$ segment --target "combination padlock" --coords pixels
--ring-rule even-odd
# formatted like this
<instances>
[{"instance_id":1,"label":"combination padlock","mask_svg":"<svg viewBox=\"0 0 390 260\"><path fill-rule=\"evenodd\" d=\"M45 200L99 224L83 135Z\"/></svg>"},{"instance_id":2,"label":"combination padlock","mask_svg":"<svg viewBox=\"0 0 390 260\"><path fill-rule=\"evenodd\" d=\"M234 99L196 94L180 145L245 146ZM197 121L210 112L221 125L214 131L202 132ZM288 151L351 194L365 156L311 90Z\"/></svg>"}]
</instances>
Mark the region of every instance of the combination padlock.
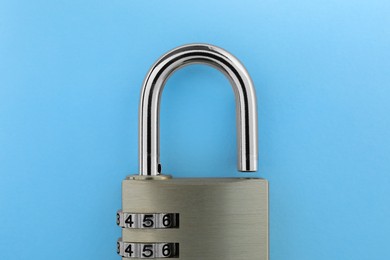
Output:
<instances>
[{"instance_id":1,"label":"combination padlock","mask_svg":"<svg viewBox=\"0 0 390 260\"><path fill-rule=\"evenodd\" d=\"M184 66L197 63L213 66L225 74L230 81L234 90L237 107L238 170L245 172L257 171L258 156L257 131L257 105L255 90L250 76L238 59L223 49L207 44L192 44L179 47L162 56L152 67L147 75L142 87L139 116L139 175L128 176L122 183L122 209L117 214L117 223L122 229L122 235L117 244L118 253L123 259L168 258L176 258L186 260L269 260L268 231L268 181L258 178L200 178L196 179L176 178L162 174L159 158L159 114L160 98L165 84L169 76L178 69Z\"/></svg>"}]
</instances>

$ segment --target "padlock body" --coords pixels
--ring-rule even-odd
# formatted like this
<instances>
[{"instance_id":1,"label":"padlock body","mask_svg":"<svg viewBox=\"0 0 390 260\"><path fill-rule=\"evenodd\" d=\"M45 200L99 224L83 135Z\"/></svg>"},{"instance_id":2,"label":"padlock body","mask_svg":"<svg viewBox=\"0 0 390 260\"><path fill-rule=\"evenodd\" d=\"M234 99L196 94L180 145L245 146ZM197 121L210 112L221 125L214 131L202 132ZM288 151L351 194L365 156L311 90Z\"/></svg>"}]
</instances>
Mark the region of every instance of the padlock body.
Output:
<instances>
[{"instance_id":1,"label":"padlock body","mask_svg":"<svg viewBox=\"0 0 390 260\"><path fill-rule=\"evenodd\" d=\"M228 178L184 179L174 178L163 180L141 180L127 179L123 181L122 189L123 193L122 211L140 214L157 214L171 213L177 215L177 225L173 228L122 228L122 241L132 243L174 243L178 245L178 255L175 259L194 260L269 260L268 183L265 179L250 179Z\"/></svg>"}]
</instances>

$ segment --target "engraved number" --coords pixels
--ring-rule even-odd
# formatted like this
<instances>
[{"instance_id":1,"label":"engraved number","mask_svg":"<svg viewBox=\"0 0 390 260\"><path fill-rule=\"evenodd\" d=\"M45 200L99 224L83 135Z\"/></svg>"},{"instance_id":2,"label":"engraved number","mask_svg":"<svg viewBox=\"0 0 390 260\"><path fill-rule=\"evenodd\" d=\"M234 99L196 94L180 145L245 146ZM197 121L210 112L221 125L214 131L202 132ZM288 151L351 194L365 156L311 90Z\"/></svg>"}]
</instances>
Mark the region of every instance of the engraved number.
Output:
<instances>
[{"instance_id":1,"label":"engraved number","mask_svg":"<svg viewBox=\"0 0 390 260\"><path fill-rule=\"evenodd\" d=\"M155 226L154 225L154 220L153 222L154 215L150 215L152 214L148 215L144 215L143 222L143 227L147 227L147 228Z\"/></svg>"},{"instance_id":2,"label":"engraved number","mask_svg":"<svg viewBox=\"0 0 390 260\"><path fill-rule=\"evenodd\" d=\"M162 229L179 228L179 220L180 216L179 213L139 213L118 211L116 218L117 225L123 228L141 229L143 228Z\"/></svg>"},{"instance_id":3,"label":"engraved number","mask_svg":"<svg viewBox=\"0 0 390 260\"><path fill-rule=\"evenodd\" d=\"M117 225L120 225L120 215L121 214L117 213L117 217L116 221Z\"/></svg>"},{"instance_id":4,"label":"engraved number","mask_svg":"<svg viewBox=\"0 0 390 260\"><path fill-rule=\"evenodd\" d=\"M166 214L165 216L164 214L163 221L163 226L166 227L170 227L172 224L172 215L170 214Z\"/></svg>"},{"instance_id":5,"label":"engraved number","mask_svg":"<svg viewBox=\"0 0 390 260\"><path fill-rule=\"evenodd\" d=\"M120 239L118 242L118 254L124 258L149 258L147 259L156 258L179 258L179 243L134 243L124 242Z\"/></svg>"},{"instance_id":6,"label":"engraved number","mask_svg":"<svg viewBox=\"0 0 390 260\"><path fill-rule=\"evenodd\" d=\"M172 252L172 249L170 244L166 244L164 245L162 251L163 249L162 253L164 257L168 257L171 256Z\"/></svg>"},{"instance_id":7,"label":"engraved number","mask_svg":"<svg viewBox=\"0 0 390 260\"><path fill-rule=\"evenodd\" d=\"M153 257L154 252L153 251L153 245L144 245L143 247L143 251L142 256L145 257Z\"/></svg>"},{"instance_id":8,"label":"engraved number","mask_svg":"<svg viewBox=\"0 0 390 260\"><path fill-rule=\"evenodd\" d=\"M132 252L132 244L129 244L125 250L125 252L129 254L130 258L134 252L133 250Z\"/></svg>"},{"instance_id":9,"label":"engraved number","mask_svg":"<svg viewBox=\"0 0 390 260\"><path fill-rule=\"evenodd\" d=\"M118 254L122 253L120 252L121 246L121 245L118 241L117 243L117 254Z\"/></svg>"},{"instance_id":10,"label":"engraved number","mask_svg":"<svg viewBox=\"0 0 390 260\"><path fill-rule=\"evenodd\" d=\"M132 227L134 223L134 221L132 219L132 215L129 215L125 221L126 224L129 224L130 227Z\"/></svg>"}]
</instances>

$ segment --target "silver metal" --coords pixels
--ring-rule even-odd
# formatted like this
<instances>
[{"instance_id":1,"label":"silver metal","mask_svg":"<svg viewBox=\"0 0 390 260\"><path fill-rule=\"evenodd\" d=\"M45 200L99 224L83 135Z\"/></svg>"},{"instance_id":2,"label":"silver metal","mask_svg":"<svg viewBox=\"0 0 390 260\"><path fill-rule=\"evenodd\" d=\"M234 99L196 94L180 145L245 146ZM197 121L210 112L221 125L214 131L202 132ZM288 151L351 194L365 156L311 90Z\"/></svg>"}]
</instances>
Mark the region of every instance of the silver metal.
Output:
<instances>
[{"instance_id":1,"label":"silver metal","mask_svg":"<svg viewBox=\"0 0 390 260\"><path fill-rule=\"evenodd\" d=\"M179 259L184 260L269 260L268 237L268 182L263 179L219 178L209 178L187 179L174 178L165 180L124 180L122 184L122 212L136 212L146 214L150 212L176 212L180 214L180 227L167 229L144 229L122 228L122 238L124 242L149 244L158 243L178 243L180 247Z\"/></svg>"},{"instance_id":2,"label":"silver metal","mask_svg":"<svg viewBox=\"0 0 390 260\"><path fill-rule=\"evenodd\" d=\"M136 258L140 259L145 258L151 259L158 258L177 258L179 255L179 243L132 243L124 242L120 238L117 243L117 253L124 258Z\"/></svg>"},{"instance_id":3,"label":"silver metal","mask_svg":"<svg viewBox=\"0 0 390 260\"><path fill-rule=\"evenodd\" d=\"M124 212L120 210L117 213L117 225L123 228L144 229L158 229L179 228L179 213L144 213L146 214L136 213Z\"/></svg>"},{"instance_id":4,"label":"silver metal","mask_svg":"<svg viewBox=\"0 0 390 260\"><path fill-rule=\"evenodd\" d=\"M144 82L141 94L139 121L139 175L128 176L122 183L122 210L117 213L117 224L122 227L122 238L118 242L118 252L124 260L128 258L136 259L151 258L175 258L186 260L269 260L268 183L265 179L235 178L179 179L166 175L162 175L159 154L159 112L161 95L167 79L177 70L187 65L197 63L209 65L222 71L231 82L235 94L237 115L238 167L239 171L256 171L258 162L257 131L257 109L255 89L246 69L235 57L223 49L207 44L193 44L179 47L167 53L156 62L150 70ZM163 222L168 215L173 224Z\"/></svg>"},{"instance_id":5,"label":"silver metal","mask_svg":"<svg viewBox=\"0 0 390 260\"><path fill-rule=\"evenodd\" d=\"M155 176L161 173L159 141L159 113L161 96L165 84L168 78L177 70L185 66L192 64L202 64L209 65L223 72L229 80L234 90L236 102L238 153L238 171L257 171L258 156L257 127L257 104L255 90L251 79L247 71L241 62L230 53L218 47L208 44L191 44L179 47L167 53L158 60L152 67L148 73L143 84L139 112L139 166L140 175L147 176Z\"/></svg>"}]
</instances>

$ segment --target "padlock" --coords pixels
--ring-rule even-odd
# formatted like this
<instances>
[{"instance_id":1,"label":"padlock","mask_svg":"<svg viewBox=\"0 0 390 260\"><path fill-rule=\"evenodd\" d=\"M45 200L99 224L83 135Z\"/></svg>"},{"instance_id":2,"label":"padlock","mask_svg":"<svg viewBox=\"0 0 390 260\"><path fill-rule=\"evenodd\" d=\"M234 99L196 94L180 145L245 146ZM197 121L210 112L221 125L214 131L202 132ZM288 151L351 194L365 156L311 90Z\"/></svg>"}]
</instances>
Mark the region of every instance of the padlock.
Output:
<instances>
[{"instance_id":1,"label":"padlock","mask_svg":"<svg viewBox=\"0 0 390 260\"><path fill-rule=\"evenodd\" d=\"M117 212L117 223L122 229L122 236L117 243L117 250L122 259L158 259L173 258L185 260L269 260L268 181L259 178L175 178L161 173L161 166L159 158L159 112L160 100L163 88L169 76L178 69L194 63L206 64L216 68L225 74L230 81L235 93L237 118L238 162L238 170L244 172L257 171L258 155L257 104L255 90L248 72L238 59L228 52L218 47L207 44L191 44L176 48L162 56L152 67L148 73L142 87L139 115L139 174L126 177L122 184L122 209Z\"/></svg>"}]
</instances>

